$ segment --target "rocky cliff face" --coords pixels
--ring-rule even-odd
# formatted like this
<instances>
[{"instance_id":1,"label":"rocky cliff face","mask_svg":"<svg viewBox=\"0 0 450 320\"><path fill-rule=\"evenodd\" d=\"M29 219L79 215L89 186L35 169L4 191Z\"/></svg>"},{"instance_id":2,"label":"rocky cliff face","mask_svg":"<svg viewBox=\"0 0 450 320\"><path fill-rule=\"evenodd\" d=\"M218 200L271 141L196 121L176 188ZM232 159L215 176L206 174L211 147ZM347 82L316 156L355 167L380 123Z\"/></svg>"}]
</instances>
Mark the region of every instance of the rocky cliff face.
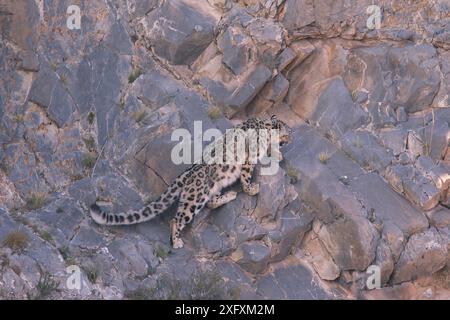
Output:
<instances>
[{"instance_id":1,"label":"rocky cliff face","mask_svg":"<svg viewBox=\"0 0 450 320\"><path fill-rule=\"evenodd\" d=\"M450 129L450 3L446 0L377 1L382 24L370 28L378 13L369 0L194 0L16 1L0 0L0 298L275 298L306 299L347 298L450 298L450 232L450 152L448 148ZM260 176L261 192L256 198L240 193L235 201L215 211L204 210L184 233L185 249L170 250L168 224L174 209L150 222L136 226L104 228L93 223L85 209L97 199L110 202L109 211L136 209L158 196L173 179L187 167L171 163L171 132L178 127L192 130L194 120L201 120L204 128L225 129L250 116L276 114L294 129L291 143L284 149L284 160L276 176ZM66 22L74 14L66 8L77 4L81 17L80 29L69 29ZM80 290L67 285L71 266L82 275ZM368 290L373 267L380 271L380 289Z\"/></svg>"}]
</instances>

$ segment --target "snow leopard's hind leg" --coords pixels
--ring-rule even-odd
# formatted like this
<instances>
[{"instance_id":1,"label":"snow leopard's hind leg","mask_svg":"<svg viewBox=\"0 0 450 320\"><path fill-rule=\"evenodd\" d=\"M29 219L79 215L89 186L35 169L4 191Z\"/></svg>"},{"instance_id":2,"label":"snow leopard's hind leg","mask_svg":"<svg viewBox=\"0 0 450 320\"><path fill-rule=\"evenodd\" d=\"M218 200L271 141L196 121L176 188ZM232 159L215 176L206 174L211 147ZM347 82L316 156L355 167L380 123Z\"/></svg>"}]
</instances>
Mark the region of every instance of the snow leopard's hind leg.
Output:
<instances>
[{"instance_id":1,"label":"snow leopard's hind leg","mask_svg":"<svg viewBox=\"0 0 450 320\"><path fill-rule=\"evenodd\" d=\"M194 216L200 212L204 208L205 204L209 201L208 191L208 187L204 187L205 191L201 193L195 192L191 192L192 190L187 190L182 191L180 198L176 215L171 221L170 225L171 241L173 248L182 248L184 244L182 239L180 235L182 230L193 220Z\"/></svg>"}]
</instances>

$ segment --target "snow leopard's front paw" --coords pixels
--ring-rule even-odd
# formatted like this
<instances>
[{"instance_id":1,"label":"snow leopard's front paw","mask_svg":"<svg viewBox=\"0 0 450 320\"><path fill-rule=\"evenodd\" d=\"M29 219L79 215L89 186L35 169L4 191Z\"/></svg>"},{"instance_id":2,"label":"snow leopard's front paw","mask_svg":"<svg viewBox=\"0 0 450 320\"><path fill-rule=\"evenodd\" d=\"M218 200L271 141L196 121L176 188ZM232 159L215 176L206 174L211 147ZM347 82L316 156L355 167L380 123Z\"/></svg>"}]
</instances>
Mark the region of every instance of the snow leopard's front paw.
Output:
<instances>
[{"instance_id":1,"label":"snow leopard's front paw","mask_svg":"<svg viewBox=\"0 0 450 320\"><path fill-rule=\"evenodd\" d=\"M177 239L172 239L172 246L174 249L178 249L183 248L184 244L183 240L180 238L175 238Z\"/></svg>"},{"instance_id":2,"label":"snow leopard's front paw","mask_svg":"<svg viewBox=\"0 0 450 320\"><path fill-rule=\"evenodd\" d=\"M244 192L251 196L254 196L258 194L260 190L260 185L257 183L251 183L253 184L249 184L245 189L244 187Z\"/></svg>"}]
</instances>

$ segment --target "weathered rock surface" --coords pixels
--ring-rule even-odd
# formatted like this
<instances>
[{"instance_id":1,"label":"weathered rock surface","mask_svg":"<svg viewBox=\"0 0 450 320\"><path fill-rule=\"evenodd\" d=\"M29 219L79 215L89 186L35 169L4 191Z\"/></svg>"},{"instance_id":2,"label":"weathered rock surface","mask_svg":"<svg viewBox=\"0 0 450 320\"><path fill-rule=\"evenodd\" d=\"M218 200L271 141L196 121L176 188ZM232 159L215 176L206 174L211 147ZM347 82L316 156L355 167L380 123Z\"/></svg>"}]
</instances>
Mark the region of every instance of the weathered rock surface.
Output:
<instances>
[{"instance_id":1,"label":"weathered rock surface","mask_svg":"<svg viewBox=\"0 0 450 320\"><path fill-rule=\"evenodd\" d=\"M67 28L69 1L0 1L0 298L141 299L203 299L207 298L260 299L413 298L425 299L450 298L448 270L450 266L450 107L450 7L446 0L404 2L400 0L380 4L382 15L380 29L369 29L367 9L373 1L265 0L245 0L89 1L80 6L81 30ZM203 131L214 127L222 131L250 116L265 116L276 114L293 128L291 142L283 149L284 159L276 175L254 177L260 185L260 195L252 197L240 192L236 200L216 210L205 209L183 233L184 249L172 250L169 241L169 221L175 213L175 207L148 223L119 227L98 227L88 215L87 206L100 199L105 210L113 212L139 208L159 195L189 164L170 161L174 142L170 137L175 129L188 129L194 141L194 121L201 121ZM369 290L365 282L372 267L379 267L381 289ZM79 275L81 287L75 289L67 283L73 269ZM230 188L241 192L239 185Z\"/></svg>"}]
</instances>

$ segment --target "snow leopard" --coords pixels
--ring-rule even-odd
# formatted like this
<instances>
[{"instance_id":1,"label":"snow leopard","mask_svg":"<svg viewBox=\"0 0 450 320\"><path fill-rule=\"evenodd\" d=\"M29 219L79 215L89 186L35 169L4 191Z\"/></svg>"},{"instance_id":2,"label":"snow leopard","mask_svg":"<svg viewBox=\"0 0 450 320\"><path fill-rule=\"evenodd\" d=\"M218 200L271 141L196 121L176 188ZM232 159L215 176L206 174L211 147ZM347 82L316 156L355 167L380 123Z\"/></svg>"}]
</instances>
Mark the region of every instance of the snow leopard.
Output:
<instances>
[{"instance_id":1,"label":"snow leopard","mask_svg":"<svg viewBox=\"0 0 450 320\"><path fill-rule=\"evenodd\" d=\"M173 248L182 248L184 244L181 238L181 232L205 206L211 209L218 208L235 199L237 195L236 191L221 192L226 188L240 180L244 193L253 196L259 193L260 185L251 181L255 166L264 155L275 157L279 161L283 160L278 148L272 148L272 136L277 137L276 143L278 147L289 142L291 130L285 123L274 116L267 119L251 118L233 128L231 133L237 133L244 134L245 148L240 152L245 152L243 161L230 161L226 157L232 151L237 152L237 147L231 143L231 148L226 148L226 139L235 139L223 134L219 148L217 142L209 145L203 154L204 160L206 154L214 157L216 152L223 151L217 158L223 157L224 161L205 161L193 165L178 176L156 200L138 210L118 213L106 213L95 203L90 206L90 213L94 221L103 225L127 225L141 223L149 220L162 213L178 201L178 206L175 217L170 221L170 241ZM250 143L249 132L256 134L258 144ZM251 158L252 153L256 155L256 160ZM276 136L270 133L277 131ZM214 144L213 148L209 147Z\"/></svg>"}]
</instances>

